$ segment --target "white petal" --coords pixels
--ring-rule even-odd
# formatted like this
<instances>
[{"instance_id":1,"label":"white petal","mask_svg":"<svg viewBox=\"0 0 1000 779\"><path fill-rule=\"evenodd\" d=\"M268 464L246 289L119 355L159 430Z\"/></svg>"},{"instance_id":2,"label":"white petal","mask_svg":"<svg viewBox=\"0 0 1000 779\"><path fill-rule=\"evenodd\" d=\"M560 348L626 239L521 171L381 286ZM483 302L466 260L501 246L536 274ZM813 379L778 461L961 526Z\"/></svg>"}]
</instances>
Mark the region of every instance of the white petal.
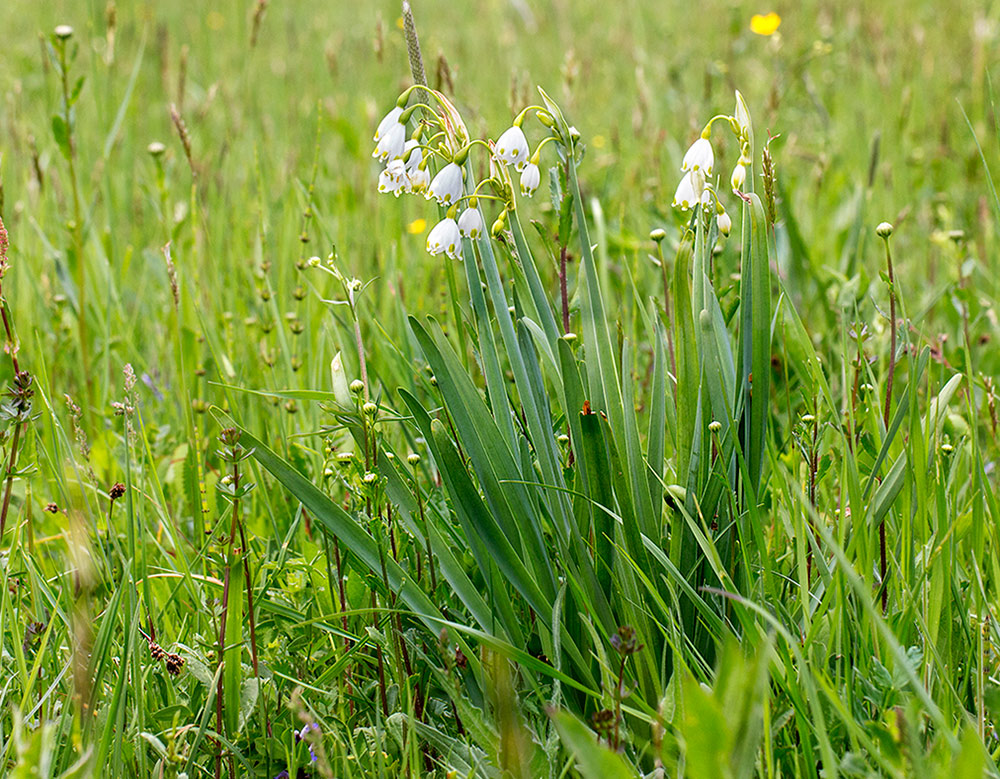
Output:
<instances>
[{"instance_id":1,"label":"white petal","mask_svg":"<svg viewBox=\"0 0 1000 779\"><path fill-rule=\"evenodd\" d=\"M372 140L377 142L392 125L397 123L400 116L403 112L402 108L395 106L390 112L386 114L380 122Z\"/></svg>"},{"instance_id":2,"label":"white petal","mask_svg":"<svg viewBox=\"0 0 1000 779\"><path fill-rule=\"evenodd\" d=\"M458 226L454 219L446 218L434 226L428 236L427 241L427 251L432 255L437 255L443 252L458 259L458 248L461 244L461 237Z\"/></svg>"},{"instance_id":3,"label":"white petal","mask_svg":"<svg viewBox=\"0 0 1000 779\"><path fill-rule=\"evenodd\" d=\"M373 157L382 161L389 159L394 159L401 156L405 147L406 135L405 127L397 121L396 123L390 126L380 138L372 155Z\"/></svg>"},{"instance_id":4,"label":"white petal","mask_svg":"<svg viewBox=\"0 0 1000 779\"><path fill-rule=\"evenodd\" d=\"M463 188L462 168L453 162L442 168L430 183L426 195L428 199L435 199L440 205L449 205L454 203L462 196Z\"/></svg>"},{"instance_id":5,"label":"white petal","mask_svg":"<svg viewBox=\"0 0 1000 779\"><path fill-rule=\"evenodd\" d=\"M746 182L747 173L746 168L743 164L737 164L733 171L731 178L731 186L734 193L742 192Z\"/></svg>"},{"instance_id":6,"label":"white petal","mask_svg":"<svg viewBox=\"0 0 1000 779\"><path fill-rule=\"evenodd\" d=\"M428 187L430 182L430 175L426 168L419 167L411 173L407 173L408 183L408 191L416 193L422 191Z\"/></svg>"},{"instance_id":7,"label":"white petal","mask_svg":"<svg viewBox=\"0 0 1000 779\"><path fill-rule=\"evenodd\" d=\"M711 176L714 163L714 152L710 141L706 138L700 137L692 145L685 154L682 164L681 170L684 172L695 170L701 170L707 178Z\"/></svg>"},{"instance_id":8,"label":"white petal","mask_svg":"<svg viewBox=\"0 0 1000 779\"><path fill-rule=\"evenodd\" d=\"M482 235L484 228L484 224L482 216L478 208L471 207L464 210L460 216L458 221L458 225L461 235L472 239L476 239Z\"/></svg>"},{"instance_id":9,"label":"white petal","mask_svg":"<svg viewBox=\"0 0 1000 779\"><path fill-rule=\"evenodd\" d=\"M521 170L527 162L529 154L528 144L525 136L520 127L512 126L503 133L497 141L495 146L497 158L506 164L514 164L517 170Z\"/></svg>"},{"instance_id":10,"label":"white petal","mask_svg":"<svg viewBox=\"0 0 1000 779\"><path fill-rule=\"evenodd\" d=\"M397 197L407 184L407 179L405 165L400 159L394 159L388 163L387 167L382 172L379 177L378 191L384 193L394 193Z\"/></svg>"},{"instance_id":11,"label":"white petal","mask_svg":"<svg viewBox=\"0 0 1000 779\"><path fill-rule=\"evenodd\" d=\"M688 171L681 180L674 195L673 206L682 210L689 210L698 204L705 190L705 177L700 171Z\"/></svg>"},{"instance_id":12,"label":"white petal","mask_svg":"<svg viewBox=\"0 0 1000 779\"><path fill-rule=\"evenodd\" d=\"M537 189L540 183L540 171L539 166L533 163L529 163L524 167L520 177L520 186L522 194L530 197Z\"/></svg>"},{"instance_id":13,"label":"white petal","mask_svg":"<svg viewBox=\"0 0 1000 779\"><path fill-rule=\"evenodd\" d=\"M423 159L423 151L419 147L419 142L415 140L410 140L405 143L403 156L405 160L407 172L411 174L418 168Z\"/></svg>"}]
</instances>

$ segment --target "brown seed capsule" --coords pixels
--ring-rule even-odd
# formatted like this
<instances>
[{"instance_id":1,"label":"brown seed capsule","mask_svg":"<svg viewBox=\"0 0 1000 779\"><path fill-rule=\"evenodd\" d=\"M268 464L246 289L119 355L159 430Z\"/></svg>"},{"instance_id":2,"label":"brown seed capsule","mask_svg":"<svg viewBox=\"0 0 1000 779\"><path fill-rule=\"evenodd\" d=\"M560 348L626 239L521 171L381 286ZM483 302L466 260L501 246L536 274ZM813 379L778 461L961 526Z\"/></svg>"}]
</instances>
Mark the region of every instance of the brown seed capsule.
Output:
<instances>
[{"instance_id":1,"label":"brown seed capsule","mask_svg":"<svg viewBox=\"0 0 1000 779\"><path fill-rule=\"evenodd\" d=\"M120 482L116 482L109 490L109 496L112 501L120 500L125 495L126 489L124 484Z\"/></svg>"},{"instance_id":2,"label":"brown seed capsule","mask_svg":"<svg viewBox=\"0 0 1000 779\"><path fill-rule=\"evenodd\" d=\"M176 653L170 653L166 655L166 668L171 675L178 676L183 667L185 662L183 657Z\"/></svg>"},{"instance_id":3,"label":"brown seed capsule","mask_svg":"<svg viewBox=\"0 0 1000 779\"><path fill-rule=\"evenodd\" d=\"M151 657L156 661L162 661L166 656L166 652L154 641L150 639L148 643Z\"/></svg>"}]
</instances>

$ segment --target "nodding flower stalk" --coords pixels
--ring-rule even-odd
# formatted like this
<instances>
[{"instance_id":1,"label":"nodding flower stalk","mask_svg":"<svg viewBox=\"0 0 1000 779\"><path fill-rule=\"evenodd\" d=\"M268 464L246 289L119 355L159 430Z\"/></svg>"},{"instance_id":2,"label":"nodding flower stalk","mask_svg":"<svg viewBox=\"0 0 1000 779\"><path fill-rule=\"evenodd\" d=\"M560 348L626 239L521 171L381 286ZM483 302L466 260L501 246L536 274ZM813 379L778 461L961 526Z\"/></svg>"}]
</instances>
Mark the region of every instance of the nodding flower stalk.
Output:
<instances>
[{"instance_id":1,"label":"nodding flower stalk","mask_svg":"<svg viewBox=\"0 0 1000 779\"><path fill-rule=\"evenodd\" d=\"M750 114L742 95L737 91L733 115L715 115L685 153L680 168L682 176L675 193L673 205L681 211L693 211L694 239L692 310L694 323L704 323L695 329L695 339L699 349L720 362L721 377L707 377L710 382L718 381L729 408L717 408L719 393L712 395L712 411L718 420L731 416L739 428L739 443L748 465L753 483L759 478L766 427L770 347L770 287L767 240L760 214L760 201L753 193L753 134ZM715 122L726 124L736 138L740 153L729 180L732 191L741 200L742 222L741 242L739 343L735 360L730 354L724 323L710 278L710 269L716 243L729 235L733 225L713 175L716 161L711 139ZM711 337L712 343L703 343L705 337ZM725 429L719 439L725 440Z\"/></svg>"},{"instance_id":2,"label":"nodding flower stalk","mask_svg":"<svg viewBox=\"0 0 1000 779\"><path fill-rule=\"evenodd\" d=\"M372 156L386 165L378 176L378 192L397 196L420 193L449 211L429 232L425 248L433 256L442 254L453 259L462 259L462 237L475 241L485 235L485 219L481 211L481 201L497 200L501 206L501 214L493 224L492 236L497 237L508 227L507 215L515 209L513 184L508 167L520 173L518 190L522 196L531 197L541 184L541 150L556 137L550 134L532 150L523 128L524 121L533 111L543 126L551 130L553 124L550 112L539 106L530 106L515 117L510 127L501 133L495 142L479 139L470 140L462 117L447 98L435 90L419 85L407 89L380 121L373 136L375 146ZM465 165L473 151L479 147L488 153L490 175L481 181L473 181L473 166ZM420 122L407 140L406 127L418 109L423 112ZM412 95L418 92L429 100L407 106Z\"/></svg>"}]
</instances>

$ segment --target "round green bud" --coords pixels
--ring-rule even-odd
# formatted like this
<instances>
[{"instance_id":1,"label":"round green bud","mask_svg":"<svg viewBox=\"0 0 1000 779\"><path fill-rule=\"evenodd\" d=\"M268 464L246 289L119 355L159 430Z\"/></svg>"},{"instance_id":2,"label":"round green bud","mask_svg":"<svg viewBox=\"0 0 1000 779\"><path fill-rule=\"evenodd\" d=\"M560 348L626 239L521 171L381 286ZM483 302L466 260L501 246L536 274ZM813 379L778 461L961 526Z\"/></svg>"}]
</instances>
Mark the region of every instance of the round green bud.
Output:
<instances>
[{"instance_id":1,"label":"round green bud","mask_svg":"<svg viewBox=\"0 0 1000 779\"><path fill-rule=\"evenodd\" d=\"M876 228L876 234L883 239L887 239L892 234L893 230L893 226L888 222L881 222Z\"/></svg>"}]
</instances>

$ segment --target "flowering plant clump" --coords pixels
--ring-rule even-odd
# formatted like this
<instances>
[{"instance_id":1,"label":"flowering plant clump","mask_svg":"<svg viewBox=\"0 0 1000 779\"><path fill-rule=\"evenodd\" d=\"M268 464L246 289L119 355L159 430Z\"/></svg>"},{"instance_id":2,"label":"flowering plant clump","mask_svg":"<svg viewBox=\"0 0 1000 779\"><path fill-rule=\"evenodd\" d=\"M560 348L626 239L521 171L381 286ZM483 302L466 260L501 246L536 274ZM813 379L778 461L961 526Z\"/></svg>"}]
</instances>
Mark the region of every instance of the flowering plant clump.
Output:
<instances>
[{"instance_id":1,"label":"flowering plant clump","mask_svg":"<svg viewBox=\"0 0 1000 779\"><path fill-rule=\"evenodd\" d=\"M386 165L378 177L378 192L389 194L422 194L445 209L443 217L428 233L426 248L431 255L443 254L454 259L461 258L463 237L474 241L483 235L486 223L482 211L482 201L492 200L501 204L500 214L493 223L493 233L498 234L506 225L508 213L516 208L511 170L519 174L518 189L523 196L531 197L541 184L540 154L545 144L559 137L550 109L542 106L530 106L519 113L508 128L494 140L470 139L464 122L453 105L442 93L418 84L403 92L394 106L380 121L372 140L376 143L372 156ZM468 157L478 147L488 152L490 176L478 182L474 179ZM532 149L523 128L525 120L533 115L551 132ZM409 102L414 95L424 95L429 102ZM408 138L407 127L412 125Z\"/></svg>"},{"instance_id":2,"label":"flowering plant clump","mask_svg":"<svg viewBox=\"0 0 1000 779\"><path fill-rule=\"evenodd\" d=\"M732 227L732 221L719 197L717 187L712 178L715 159L711 138L713 124L718 120L724 121L736 137L741 153L730 177L730 185L734 194L743 195L747 185L747 171L751 164L752 134L749 113L742 95L737 91L734 115L718 115L709 120L699 137L688 149L682 161L681 171L684 175L677 187L672 205L676 208L686 211L700 204L707 209L714 209L719 233L728 237Z\"/></svg>"}]
</instances>

